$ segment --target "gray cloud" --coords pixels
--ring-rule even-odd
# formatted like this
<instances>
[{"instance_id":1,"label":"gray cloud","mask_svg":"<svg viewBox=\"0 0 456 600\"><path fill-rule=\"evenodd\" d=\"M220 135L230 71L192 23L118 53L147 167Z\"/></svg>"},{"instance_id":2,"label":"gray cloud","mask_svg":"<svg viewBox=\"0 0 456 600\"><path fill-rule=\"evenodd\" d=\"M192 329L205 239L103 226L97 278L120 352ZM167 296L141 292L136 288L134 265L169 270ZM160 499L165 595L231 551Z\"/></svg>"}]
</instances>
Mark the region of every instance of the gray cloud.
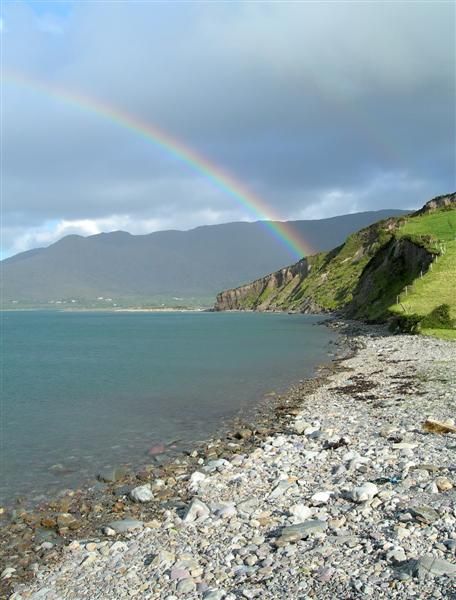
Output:
<instances>
[{"instance_id":1,"label":"gray cloud","mask_svg":"<svg viewBox=\"0 0 456 600\"><path fill-rule=\"evenodd\" d=\"M431 196L454 188L455 141L454 4L433 2L359 3L73 3L68 13L56 12L55 4L40 3L40 11L24 1L5 5L3 30L4 66L97 98L153 123L221 166L273 207L282 218L317 217L375 208L416 206ZM33 90L15 85L7 77L3 87L3 191L4 245L7 253L48 242L71 229L85 233L117 225L142 233L145 227L188 227L203 223L255 217L197 173L159 148L111 122Z\"/></svg>"}]
</instances>

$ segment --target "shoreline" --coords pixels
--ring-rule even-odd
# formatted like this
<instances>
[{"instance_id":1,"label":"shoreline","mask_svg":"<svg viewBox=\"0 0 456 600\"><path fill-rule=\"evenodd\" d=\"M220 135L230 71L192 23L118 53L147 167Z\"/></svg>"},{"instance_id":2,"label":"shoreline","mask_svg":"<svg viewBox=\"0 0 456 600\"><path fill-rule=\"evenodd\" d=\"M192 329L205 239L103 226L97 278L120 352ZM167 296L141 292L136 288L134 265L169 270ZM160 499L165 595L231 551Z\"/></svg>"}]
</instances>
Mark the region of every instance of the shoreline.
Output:
<instances>
[{"instance_id":1,"label":"shoreline","mask_svg":"<svg viewBox=\"0 0 456 600\"><path fill-rule=\"evenodd\" d=\"M198 470L198 461L203 457L207 459L231 452L234 446L239 450L251 451L270 433L280 430L277 419L281 422L286 418L281 412L277 413L276 406L285 401L296 386L308 390L318 387L328 371L335 369L342 356L353 351L347 347L347 340L337 336L330 346L327 360L315 366L313 375L290 384L282 392L272 391L259 398L249 412L247 420L238 415L225 420L214 434L205 440L192 442L192 452L187 450L169 451L141 462L114 467L112 471L118 471L118 478L114 481L100 481L95 474L75 488L64 489L51 494L49 498L31 504L16 502L0 506L0 573L18 561L9 559L10 544L16 533L11 525L16 519L12 514L17 515L20 531L25 525L28 534L18 546L31 557L38 560L44 558L53 564L69 539L68 534L78 537L89 537L98 533L99 522L102 518L119 514L120 506L114 506L114 512L105 503L115 504L113 500L125 487L149 481L154 477L161 477L169 471L172 477L176 465L182 464L182 471ZM77 528L57 534L58 530L56 515L61 511L65 512L71 504L76 505L103 506L102 510L96 510L95 514L79 513L82 519L89 517L88 521ZM0 599L3 591L9 590L13 581L28 581L34 575L27 571L32 560L23 560L12 581L0 579ZM167 487L170 494L160 493L161 502L168 497L181 500L186 495L179 485L179 481L173 481ZM53 551L44 556L38 550L31 550L38 545L33 543L37 537L54 544ZM237 433L249 427L254 435L246 437L236 437ZM333 320L322 314L322 324L333 328ZM147 507L152 516L161 511L156 505ZM73 312L61 309L50 309L59 312ZM132 505L133 510L139 507Z\"/></svg>"},{"instance_id":2,"label":"shoreline","mask_svg":"<svg viewBox=\"0 0 456 600\"><path fill-rule=\"evenodd\" d=\"M280 462L289 455L293 457L296 452L293 447L286 451L284 456L280 456L292 439L294 445L298 444L303 445L304 450L300 449L296 453L301 456L307 445L322 445L322 441L326 443L332 438L326 435L327 431L320 422L318 427L315 419L313 424L309 421L302 431L298 431L301 427L299 423L309 417L306 413L312 412L311 404L314 399L321 403L321 395L331 394L332 381L336 379L339 383L346 383L339 389L351 388L342 393L343 401L356 407L358 400L345 400L344 393L359 395L362 405L376 402L368 397L376 387L365 377L366 366L362 362L356 366L356 374L349 376L353 367L349 364L361 359L369 345L386 340L392 346L403 340L404 347L415 342L419 347L428 345L438 347L450 346L451 342L432 341L404 336L394 336L386 335L383 327L367 327L357 323L342 323L334 320L329 324L342 332L338 345L342 345L341 352L328 364L323 365L312 378L302 381L280 397L274 399L274 406L269 406L269 415L258 414L258 422L255 426L239 423L239 429L224 439L213 440L206 443L204 447L191 452L189 456L175 459L170 463L149 471L144 472L135 478L130 477L108 485L104 493L105 498L110 502L94 512L89 512L86 518L87 523L82 526L72 524L72 518L84 517L82 511L78 512L76 508L81 509L81 498L62 498L66 503L65 511L62 504L54 506L55 514L66 514L66 526L60 526L61 531L60 542L54 537L37 544L31 537L28 544L30 548L39 546L37 553L40 563L38 567L28 571L28 584L18 585L19 576L23 577L19 570L11 573L11 577L2 581L4 587L15 582L19 592L14 596L16 600L34 597L26 591L31 585L33 590L45 589L48 578L52 580L53 566L67 565L68 585L62 587L66 595L55 596L51 586L48 595L39 596L45 598L86 598L79 593L73 596L71 578L74 576L86 578L101 576L96 565L110 554L103 555L103 549L112 547L112 537L102 533L103 526L107 525L107 520L118 520L128 517L139 521L138 532L114 537L126 544L131 543L133 547L140 545L147 538L153 544L156 535L166 536L166 532L176 529L178 537L181 532L184 538L190 536L194 542L199 529L207 529L208 521L217 531L230 529L232 522L240 519L240 525L235 530L243 529L245 519L240 517L239 502L235 502L233 498L229 501L225 498L221 503L225 505L214 511L200 524L187 523L181 520L182 510L186 510L196 494L208 506L215 502L214 495L232 496L232 487L230 483L233 473L237 474L234 480L239 488L245 487L242 475L244 470L252 471L254 481L255 472L263 469L266 473L270 467L266 458L271 448L277 450L275 460ZM267 565L257 566L263 561L268 561L270 556L261 559L257 551L256 556L249 561L253 564L241 562L244 570L240 578L236 575L220 578L216 576L206 582L205 570L200 575L198 568L190 569L179 567L188 573L188 577L174 578L163 573L163 586L159 592L144 588L144 598L174 598L173 594L178 592L177 597L199 598L206 592L206 597L211 598L208 591L211 587L220 591L219 597L215 594L212 598L232 598L229 594L245 587L261 588L263 597L270 598L281 598L280 593L274 596L274 570ZM273 517L281 500L298 492L305 497L308 485L307 480L300 481L299 477L290 472L294 469L289 468L277 471L273 469L275 475L280 475L274 485L270 478L265 477L269 489L265 496L254 486L259 504L264 505L272 504L272 514L261 516L265 509L257 515L255 510L247 514L247 521L255 521L253 527L259 530L257 537L264 539L259 546L266 553L265 545L269 546L271 555L280 555L282 546L274 546L277 539L276 528L286 526L290 521L290 514L285 511L278 517ZM321 530L317 535L317 540L325 536L330 515L324 514L326 509L317 508L331 503L332 495L342 502L343 496L334 490L329 496L326 502L305 508L311 511L312 517L318 516ZM154 498L151 503L130 502L128 494L134 488L148 483L152 484L151 490ZM351 441L340 443L341 438L333 443L342 445L330 449L329 452L338 455L333 457L339 459L342 451L349 451L353 445ZM332 575L328 580L329 586L323 586L325 582L315 579L314 589L325 593L333 588L334 581ZM402 394L407 394L405 384L410 385L410 376L397 369L398 382L403 381ZM33 516L29 517L30 523L21 530L42 528L42 515L38 515L39 521L33 522ZM290 557L296 556L290 549L300 547L293 543L283 545ZM406 444L398 454L408 451L413 452L412 442L404 442ZM83 498L86 504L92 503L91 510L98 494L93 498L89 495ZM48 520L48 530L59 526L57 522ZM202 472L202 478L198 485L193 472ZM79 569L79 564L93 563L93 568ZM283 491L274 496L274 502L270 501L275 489L282 487ZM330 403L325 408L337 411L337 403ZM266 570L264 579L259 580L257 576L261 569ZM207 468L211 461L220 463L212 470ZM105 595L96 597L109 598L121 598L126 596ZM364 474L369 468L363 467L360 471L361 479L365 479ZM373 510L380 510L387 501L383 500ZM206 490L204 483L206 479L214 483ZM444 440L445 436L435 436L433 442ZM323 413L320 417L322 422L330 418ZM91 540L85 544L74 541L80 539ZM13 561L10 557L7 567L14 568ZM387 560L384 568L389 570L391 561ZM299 545L308 542L303 535ZM456 518L452 526L456 537ZM310 468L307 464L302 464L302 469L306 470ZM405 362L413 363L415 359L407 358ZM316 492L327 493L324 489L320 491L316 485ZM239 597L253 598L257 596L245 595ZM347 416L348 422L353 416L348 412ZM319 454L315 449L309 449L309 452ZM221 588L227 592L227 596L222 595ZM333 481L327 488L336 487ZM234 558L237 549L233 548L232 553ZM200 585L200 593L194 590ZM204 592L203 585L207 585L208 589ZM138 558L138 549L133 554ZM5 554L5 543L1 554ZM60 576L53 580L55 585ZM187 592L181 590L187 585ZM319 478L318 474L314 473L314 478ZM334 527L336 537L338 527ZM404 364L408 368L414 365ZM291 461L291 467L297 466ZM343 593L348 593L344 586ZM357 597L353 595L340 597ZM329 451L320 449L322 453ZM376 502L380 500L376 494ZM61 544L62 539L67 546ZM124 549L127 554L131 550ZM312 431L306 433L309 427ZM453 494L450 489L447 494ZM395 441L399 445L403 442ZM328 575L321 575L324 579ZM260 404L257 409L261 411ZM252 512L255 518L251 518ZM337 520L336 516L331 520ZM445 551L439 550L445 555ZM345 444L349 447L344 449ZM392 487L391 483L386 485ZM367 506L363 506L367 511ZM317 597L327 597L322 595Z\"/></svg>"}]
</instances>

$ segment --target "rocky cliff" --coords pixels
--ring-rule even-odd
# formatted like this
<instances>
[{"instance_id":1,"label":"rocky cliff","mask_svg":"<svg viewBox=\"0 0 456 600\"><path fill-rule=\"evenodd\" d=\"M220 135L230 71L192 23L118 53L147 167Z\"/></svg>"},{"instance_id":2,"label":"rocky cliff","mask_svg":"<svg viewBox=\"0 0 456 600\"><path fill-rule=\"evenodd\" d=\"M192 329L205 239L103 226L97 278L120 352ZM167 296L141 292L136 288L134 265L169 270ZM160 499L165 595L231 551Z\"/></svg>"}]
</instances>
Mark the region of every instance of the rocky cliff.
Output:
<instances>
[{"instance_id":1,"label":"rocky cliff","mask_svg":"<svg viewBox=\"0 0 456 600\"><path fill-rule=\"evenodd\" d=\"M218 294L215 310L241 310L311 312L342 310L351 316L369 319L381 319L403 289L428 269L439 250L432 236L426 235L415 236L404 234L401 230L408 222L430 212L456 209L456 193L435 198L427 203L423 208L412 215L386 219L350 235L344 244L329 252L319 253L250 283Z\"/></svg>"},{"instance_id":2,"label":"rocky cliff","mask_svg":"<svg viewBox=\"0 0 456 600\"><path fill-rule=\"evenodd\" d=\"M223 291L217 295L216 306L216 310L222 311L227 310L269 310L275 307L281 291L288 288L291 292L309 274L309 263L307 259L303 259L289 267L286 267L264 277L256 280L251 283L229 290Z\"/></svg>"}]
</instances>

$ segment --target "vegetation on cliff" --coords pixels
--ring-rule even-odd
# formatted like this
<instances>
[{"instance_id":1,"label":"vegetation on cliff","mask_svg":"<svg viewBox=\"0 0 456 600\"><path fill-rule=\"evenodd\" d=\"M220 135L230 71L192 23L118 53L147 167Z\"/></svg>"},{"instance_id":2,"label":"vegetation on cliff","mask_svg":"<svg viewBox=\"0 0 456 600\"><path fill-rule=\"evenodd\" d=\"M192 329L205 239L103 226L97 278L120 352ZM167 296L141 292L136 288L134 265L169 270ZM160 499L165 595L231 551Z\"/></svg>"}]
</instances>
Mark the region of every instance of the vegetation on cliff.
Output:
<instances>
[{"instance_id":1,"label":"vegetation on cliff","mask_svg":"<svg viewBox=\"0 0 456 600\"><path fill-rule=\"evenodd\" d=\"M350 317L373 321L391 320L396 326L411 331L421 331L445 337L456 337L453 325L456 315L456 193L431 200L419 211L411 215L386 219L350 235L344 244L331 251L317 254L301 260L297 264L238 288L220 293L217 298L216 310L232 309L277 310L304 312L343 310Z\"/></svg>"}]
</instances>

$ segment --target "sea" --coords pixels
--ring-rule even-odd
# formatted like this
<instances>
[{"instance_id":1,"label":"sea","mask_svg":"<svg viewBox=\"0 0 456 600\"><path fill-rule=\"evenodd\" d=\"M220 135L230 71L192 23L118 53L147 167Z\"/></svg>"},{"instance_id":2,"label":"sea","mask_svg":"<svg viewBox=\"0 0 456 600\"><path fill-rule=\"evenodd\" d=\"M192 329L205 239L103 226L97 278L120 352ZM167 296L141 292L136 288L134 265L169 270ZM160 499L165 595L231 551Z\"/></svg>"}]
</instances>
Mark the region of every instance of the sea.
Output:
<instances>
[{"instance_id":1,"label":"sea","mask_svg":"<svg viewBox=\"0 0 456 600\"><path fill-rule=\"evenodd\" d=\"M96 473L105 467L125 465L138 466L152 462L154 449L164 446L171 452L191 447L227 429L235 418L254 420L257 407L299 380L312 375L334 350L335 333L321 323L323 317L285 314L186 312L98 312L6 311L1 313L0 505L10 505L20 499L28 503L38 502L63 490L95 482Z\"/></svg>"}]
</instances>

